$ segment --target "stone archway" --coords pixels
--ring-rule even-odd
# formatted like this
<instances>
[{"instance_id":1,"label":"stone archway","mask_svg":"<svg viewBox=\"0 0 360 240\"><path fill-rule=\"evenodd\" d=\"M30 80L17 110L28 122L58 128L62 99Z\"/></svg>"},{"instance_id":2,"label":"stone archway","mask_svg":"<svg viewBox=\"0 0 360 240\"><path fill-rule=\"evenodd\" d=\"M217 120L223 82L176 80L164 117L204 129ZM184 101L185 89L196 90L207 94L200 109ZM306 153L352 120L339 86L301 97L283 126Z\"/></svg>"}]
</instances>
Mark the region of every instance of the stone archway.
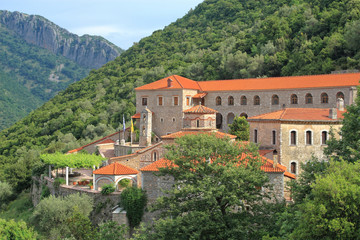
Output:
<instances>
[{"instance_id":1,"label":"stone archway","mask_svg":"<svg viewBox=\"0 0 360 240\"><path fill-rule=\"evenodd\" d=\"M234 120L235 116L234 113L230 112L232 113L228 113L227 118L227 124L232 124Z\"/></svg>"},{"instance_id":2,"label":"stone archway","mask_svg":"<svg viewBox=\"0 0 360 240\"><path fill-rule=\"evenodd\" d=\"M218 129L222 129L223 117L221 113L216 113L216 128Z\"/></svg>"}]
</instances>

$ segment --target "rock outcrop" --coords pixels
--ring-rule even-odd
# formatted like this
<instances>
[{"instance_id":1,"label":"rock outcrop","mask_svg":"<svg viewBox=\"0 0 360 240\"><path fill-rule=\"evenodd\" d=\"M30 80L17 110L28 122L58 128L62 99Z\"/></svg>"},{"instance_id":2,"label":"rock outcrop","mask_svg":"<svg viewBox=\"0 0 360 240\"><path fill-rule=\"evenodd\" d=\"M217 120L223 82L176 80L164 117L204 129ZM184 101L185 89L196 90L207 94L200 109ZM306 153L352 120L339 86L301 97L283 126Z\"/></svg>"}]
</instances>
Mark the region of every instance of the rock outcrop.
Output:
<instances>
[{"instance_id":1,"label":"rock outcrop","mask_svg":"<svg viewBox=\"0 0 360 240\"><path fill-rule=\"evenodd\" d=\"M56 54L59 54L78 63L80 65L89 68L98 68L100 67L109 61L113 60L123 52L123 50L101 37L97 36L84 35L80 37L60 27L48 20L40 16L34 15L29 15L18 12L0 11L0 24L8 29L13 31L19 35L28 42L49 50Z\"/></svg>"}]
</instances>

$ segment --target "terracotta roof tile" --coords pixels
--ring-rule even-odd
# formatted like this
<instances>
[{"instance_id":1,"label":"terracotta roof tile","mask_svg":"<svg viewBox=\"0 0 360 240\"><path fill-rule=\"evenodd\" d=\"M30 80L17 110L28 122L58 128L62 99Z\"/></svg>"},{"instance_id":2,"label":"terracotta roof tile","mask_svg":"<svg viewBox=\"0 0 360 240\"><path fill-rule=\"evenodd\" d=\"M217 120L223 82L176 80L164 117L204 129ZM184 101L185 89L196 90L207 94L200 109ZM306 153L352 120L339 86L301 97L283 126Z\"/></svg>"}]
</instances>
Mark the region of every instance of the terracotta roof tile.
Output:
<instances>
[{"instance_id":1,"label":"terracotta roof tile","mask_svg":"<svg viewBox=\"0 0 360 240\"><path fill-rule=\"evenodd\" d=\"M192 80L181 76L176 75L172 75L172 76L167 77L151 83L145 85L134 89L137 90L145 90L164 89L192 89L201 90L200 86L199 86L198 82ZM172 87L168 88L168 79L172 79Z\"/></svg>"},{"instance_id":2,"label":"terracotta roof tile","mask_svg":"<svg viewBox=\"0 0 360 240\"><path fill-rule=\"evenodd\" d=\"M173 139L187 135L192 135L205 134L212 135L210 134L215 134L216 137L221 138L228 137L232 139L235 139L236 137L237 136L233 135L217 131L218 132L214 132L208 131L207 132L201 131L180 131L171 134L162 136L161 138L164 139Z\"/></svg>"},{"instance_id":3,"label":"terracotta roof tile","mask_svg":"<svg viewBox=\"0 0 360 240\"><path fill-rule=\"evenodd\" d=\"M226 80L208 81L203 81L199 83L203 91L225 91L248 90L255 90L288 89L315 88L333 87L348 86L355 86L359 85L360 73L346 73L344 74L333 74L319 75L297 76L279 77L243 79Z\"/></svg>"},{"instance_id":4,"label":"terracotta roof tile","mask_svg":"<svg viewBox=\"0 0 360 240\"><path fill-rule=\"evenodd\" d=\"M183 111L184 113L188 113L203 114L211 114L219 112L215 110L204 106L202 105L198 105L196 106L195 106L189 109Z\"/></svg>"},{"instance_id":5,"label":"terracotta roof tile","mask_svg":"<svg viewBox=\"0 0 360 240\"><path fill-rule=\"evenodd\" d=\"M164 158L162 158L152 163L151 164L140 169L140 171L150 171L154 172L159 171L159 168L163 168L174 165L172 163L172 162Z\"/></svg>"},{"instance_id":6,"label":"terracotta roof tile","mask_svg":"<svg viewBox=\"0 0 360 240\"><path fill-rule=\"evenodd\" d=\"M140 119L141 115L140 113L138 113L134 114L131 118L136 119Z\"/></svg>"},{"instance_id":7,"label":"terracotta roof tile","mask_svg":"<svg viewBox=\"0 0 360 240\"><path fill-rule=\"evenodd\" d=\"M173 89L182 89L180 88L200 90L205 92L210 91L226 91L249 90L261 90L284 89L318 88L349 86L355 86L359 85L360 73L345 73L343 74L332 74L318 75L296 76L278 77L262 78L241 79L225 80L204 81L198 82L176 75L171 76L145 85L137 88L134 90L144 90L167 89L167 79L173 79Z\"/></svg>"},{"instance_id":8,"label":"terracotta roof tile","mask_svg":"<svg viewBox=\"0 0 360 240\"><path fill-rule=\"evenodd\" d=\"M343 118L343 113L345 113L345 111L337 111L337 119L333 119L329 118L329 108L287 108L280 110L255 116L247 118L248 121L255 120L284 120L288 121L292 120L313 121L338 121Z\"/></svg>"},{"instance_id":9,"label":"terracotta roof tile","mask_svg":"<svg viewBox=\"0 0 360 240\"><path fill-rule=\"evenodd\" d=\"M205 92L201 92L203 93L198 93L191 98L199 99L203 98L208 94Z\"/></svg>"},{"instance_id":10,"label":"terracotta roof tile","mask_svg":"<svg viewBox=\"0 0 360 240\"><path fill-rule=\"evenodd\" d=\"M128 167L119 163L116 162L101 168L94 171L93 170L93 174L106 175L129 175L138 174L139 172L135 169Z\"/></svg>"}]
</instances>

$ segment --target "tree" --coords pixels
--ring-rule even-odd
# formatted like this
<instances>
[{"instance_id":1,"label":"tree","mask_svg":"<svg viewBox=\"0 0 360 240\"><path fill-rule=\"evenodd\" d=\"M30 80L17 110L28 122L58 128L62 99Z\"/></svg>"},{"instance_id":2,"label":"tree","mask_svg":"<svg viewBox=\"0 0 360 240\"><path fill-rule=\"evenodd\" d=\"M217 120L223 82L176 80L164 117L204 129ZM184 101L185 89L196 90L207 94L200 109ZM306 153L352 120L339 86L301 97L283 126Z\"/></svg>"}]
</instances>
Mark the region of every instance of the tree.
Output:
<instances>
[{"instance_id":1,"label":"tree","mask_svg":"<svg viewBox=\"0 0 360 240\"><path fill-rule=\"evenodd\" d=\"M13 191L11 185L6 182L1 182L0 180L0 211L1 209L3 204L7 204L6 203L10 198L13 194Z\"/></svg>"},{"instance_id":2,"label":"tree","mask_svg":"<svg viewBox=\"0 0 360 240\"><path fill-rule=\"evenodd\" d=\"M230 129L229 133L237 136L237 138L235 139L242 141L249 141L249 124L246 119L245 117L235 117L233 123L229 125Z\"/></svg>"},{"instance_id":3,"label":"tree","mask_svg":"<svg viewBox=\"0 0 360 240\"><path fill-rule=\"evenodd\" d=\"M71 217L67 219L67 224L72 236L76 239L79 240L90 240L94 239L94 235L96 234L96 231L91 222L89 218L79 211L78 207L75 207L73 213Z\"/></svg>"},{"instance_id":4,"label":"tree","mask_svg":"<svg viewBox=\"0 0 360 240\"><path fill-rule=\"evenodd\" d=\"M358 95L356 99L354 104L348 105L344 114L344 118L342 122L343 125L339 133L340 137L337 141L334 136L334 134L332 131L329 140L327 143L328 147L323 151L327 156L333 158L337 160L343 159L350 162L355 162L360 159L360 96Z\"/></svg>"},{"instance_id":5,"label":"tree","mask_svg":"<svg viewBox=\"0 0 360 240\"><path fill-rule=\"evenodd\" d=\"M307 199L302 205L300 209L300 215L301 221L291 236L295 239L358 239L360 232L360 178L359 174L360 168L360 162L352 163L342 161L338 162L331 162L324 175L317 176L312 191L313 199Z\"/></svg>"},{"instance_id":6,"label":"tree","mask_svg":"<svg viewBox=\"0 0 360 240\"><path fill-rule=\"evenodd\" d=\"M126 239L127 229L125 225L117 225L119 224L113 221L109 221L101 224L100 225L98 231L97 238L95 239L100 240L122 240Z\"/></svg>"},{"instance_id":7,"label":"tree","mask_svg":"<svg viewBox=\"0 0 360 240\"><path fill-rule=\"evenodd\" d=\"M226 139L220 139L212 135L200 134L198 135L189 135L176 139L174 144L167 146L168 152L165 157L170 161L168 167L160 168L159 176L172 176L174 183L170 190L165 191L166 195L159 198L153 207L153 211L161 211L160 217L146 234L146 239L227 239L236 238L241 235L245 238L251 236L260 226L251 221L256 214L254 206L260 204L265 194L261 189L268 181L266 174L260 169L261 163L258 157L256 146L250 144L245 147Z\"/></svg>"},{"instance_id":8,"label":"tree","mask_svg":"<svg viewBox=\"0 0 360 240\"><path fill-rule=\"evenodd\" d=\"M36 240L37 234L32 228L28 228L25 222L22 221L16 222L13 220L9 220L1 219L0 217L0 239L2 240L11 239L32 240Z\"/></svg>"},{"instance_id":9,"label":"tree","mask_svg":"<svg viewBox=\"0 0 360 240\"><path fill-rule=\"evenodd\" d=\"M129 221L129 224L131 228L133 228L139 225L142 219L144 212L145 206L146 208L147 198L145 193L142 189L135 187L129 187L122 191L121 196L121 200L119 204L126 210L126 215Z\"/></svg>"}]
</instances>

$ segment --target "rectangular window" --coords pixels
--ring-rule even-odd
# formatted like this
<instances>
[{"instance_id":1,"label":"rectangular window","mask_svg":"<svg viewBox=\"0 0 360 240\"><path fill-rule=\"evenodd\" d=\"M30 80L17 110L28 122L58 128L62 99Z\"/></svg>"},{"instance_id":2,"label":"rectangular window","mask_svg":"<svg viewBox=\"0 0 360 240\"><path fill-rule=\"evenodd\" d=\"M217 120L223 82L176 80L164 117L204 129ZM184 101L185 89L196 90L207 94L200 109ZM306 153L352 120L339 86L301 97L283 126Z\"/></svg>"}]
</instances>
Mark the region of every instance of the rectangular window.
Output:
<instances>
[{"instance_id":1,"label":"rectangular window","mask_svg":"<svg viewBox=\"0 0 360 240\"><path fill-rule=\"evenodd\" d=\"M148 98L144 97L142 99L142 106L147 106L147 99Z\"/></svg>"},{"instance_id":2,"label":"rectangular window","mask_svg":"<svg viewBox=\"0 0 360 240\"><path fill-rule=\"evenodd\" d=\"M276 143L276 132L274 129L272 132L272 144L275 145Z\"/></svg>"},{"instance_id":3,"label":"rectangular window","mask_svg":"<svg viewBox=\"0 0 360 240\"><path fill-rule=\"evenodd\" d=\"M326 145L327 139L327 133L328 132L324 131L322 133L322 145Z\"/></svg>"},{"instance_id":4,"label":"rectangular window","mask_svg":"<svg viewBox=\"0 0 360 240\"><path fill-rule=\"evenodd\" d=\"M188 96L186 98L186 105L189 106L191 105L191 98L192 97Z\"/></svg>"},{"instance_id":5,"label":"rectangular window","mask_svg":"<svg viewBox=\"0 0 360 240\"><path fill-rule=\"evenodd\" d=\"M307 145L311 145L312 143L312 132L310 131L306 131L306 143Z\"/></svg>"},{"instance_id":6,"label":"rectangular window","mask_svg":"<svg viewBox=\"0 0 360 240\"><path fill-rule=\"evenodd\" d=\"M292 145L296 145L296 131L291 131L290 136L291 140L290 144Z\"/></svg>"},{"instance_id":7,"label":"rectangular window","mask_svg":"<svg viewBox=\"0 0 360 240\"><path fill-rule=\"evenodd\" d=\"M179 103L178 99L179 101L178 96L174 96L173 99L173 104L174 106L178 106L179 104Z\"/></svg>"},{"instance_id":8,"label":"rectangular window","mask_svg":"<svg viewBox=\"0 0 360 240\"><path fill-rule=\"evenodd\" d=\"M158 98L158 104L159 106L163 106L163 98L164 97L160 96Z\"/></svg>"},{"instance_id":9,"label":"rectangular window","mask_svg":"<svg viewBox=\"0 0 360 240\"><path fill-rule=\"evenodd\" d=\"M258 141L258 132L256 128L254 131L254 142L257 143Z\"/></svg>"}]
</instances>

